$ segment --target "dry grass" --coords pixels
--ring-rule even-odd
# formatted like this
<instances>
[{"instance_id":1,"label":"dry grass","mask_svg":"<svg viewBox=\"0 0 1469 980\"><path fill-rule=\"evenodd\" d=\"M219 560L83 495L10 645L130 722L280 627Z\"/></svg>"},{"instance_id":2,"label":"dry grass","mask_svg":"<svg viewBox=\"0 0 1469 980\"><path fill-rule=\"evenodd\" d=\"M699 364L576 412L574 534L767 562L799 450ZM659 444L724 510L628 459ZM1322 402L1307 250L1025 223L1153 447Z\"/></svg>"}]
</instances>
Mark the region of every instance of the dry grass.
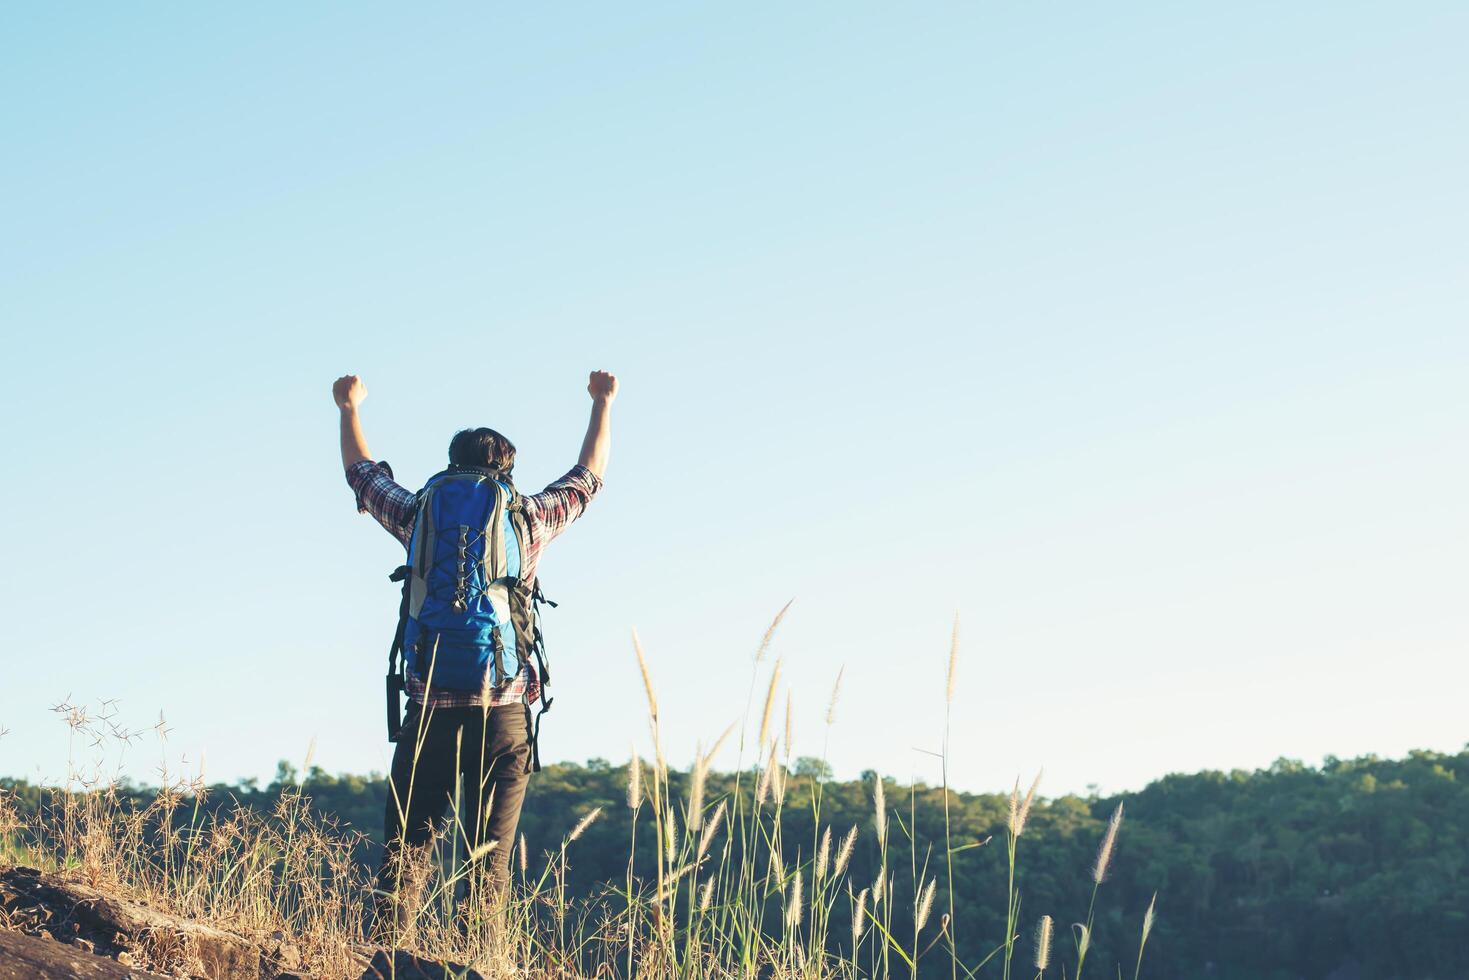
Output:
<instances>
[{"instance_id":1,"label":"dry grass","mask_svg":"<svg viewBox=\"0 0 1469 980\"><path fill-rule=\"evenodd\" d=\"M696 752L685 799L671 792L648 657L635 642L636 661L648 697L653 762L645 767L631 754L627 803L633 815L627 876L593 900L572 899L567 886L568 855L599 811L590 812L564 835L559 849L532 861L523 836L511 862L512 887L507 901L493 901L472 869L492 848L456 855L454 827L422 850L402 854L396 944L430 957L470 964L493 976L669 978L838 978L916 976L920 962L956 976L1009 975L1020 924L1013 882L1016 850L1037 786L1021 797L1016 784L1009 832L1012 901L1007 941L976 963L961 963L956 951L950 856L957 850L947 838L922 845L910 837L906 859L889 860L893 821L907 832L880 778L873 783L873 824L880 861L875 881L852 881L847 871L859 829L822 823L820 783L812 781L812 804L819 836L800 845L782 831L791 737L788 719L783 762L771 718L779 690L780 661L770 671L750 768L737 767L732 790L709 799L708 770L729 729L707 755ZM273 813L206 805L202 774L183 779L161 769L157 791L145 805L134 805L100 767L84 776L75 771L34 818L24 820L0 793L0 854L46 866L169 912L259 938L283 931L302 952L308 972L325 977L356 976L353 953L367 942L371 875L358 859L364 840L314 813L300 789L283 791ZM62 705L75 743L131 742L140 735L115 728L109 717ZM1100 889L1117 838L1120 808L1100 845L1096 866L1078 871ZM1036 972L1041 976L1054 960L1050 915L1036 921ZM639 832L654 834L654 875L634 877L632 859ZM755 689L783 609L766 633L752 662L751 691ZM957 623L945 673L945 708L955 698ZM1090 937L1090 908L1071 975L1079 978ZM852 926L831 934L832 912L843 902ZM932 915L942 872L948 895L948 912ZM898 915L892 906L900 890L912 898ZM929 857L940 846L943 859L931 868ZM903 890L894 867L908 867ZM830 727L837 692L825 711Z\"/></svg>"}]
</instances>

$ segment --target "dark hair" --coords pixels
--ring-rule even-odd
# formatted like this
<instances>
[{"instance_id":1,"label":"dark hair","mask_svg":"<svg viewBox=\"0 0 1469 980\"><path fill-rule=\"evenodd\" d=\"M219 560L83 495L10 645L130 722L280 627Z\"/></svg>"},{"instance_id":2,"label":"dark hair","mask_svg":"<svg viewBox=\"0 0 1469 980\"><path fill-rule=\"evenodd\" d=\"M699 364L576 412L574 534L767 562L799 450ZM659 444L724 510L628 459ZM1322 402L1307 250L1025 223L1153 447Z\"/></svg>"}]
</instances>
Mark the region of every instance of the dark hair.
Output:
<instances>
[{"instance_id":1,"label":"dark hair","mask_svg":"<svg viewBox=\"0 0 1469 980\"><path fill-rule=\"evenodd\" d=\"M505 437L493 429L482 427L462 430L454 434L449 447L449 462L454 465L467 466L487 466L499 470L508 475L513 469L516 451L514 445Z\"/></svg>"}]
</instances>

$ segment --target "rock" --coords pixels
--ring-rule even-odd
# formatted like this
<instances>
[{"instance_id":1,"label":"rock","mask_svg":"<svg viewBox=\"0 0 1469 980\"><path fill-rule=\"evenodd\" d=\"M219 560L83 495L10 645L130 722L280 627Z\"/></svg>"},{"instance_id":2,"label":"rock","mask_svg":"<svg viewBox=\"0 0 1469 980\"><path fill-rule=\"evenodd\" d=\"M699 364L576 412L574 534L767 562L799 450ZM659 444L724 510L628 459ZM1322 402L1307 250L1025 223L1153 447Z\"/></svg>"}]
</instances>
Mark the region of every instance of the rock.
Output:
<instances>
[{"instance_id":1,"label":"rock","mask_svg":"<svg viewBox=\"0 0 1469 980\"><path fill-rule=\"evenodd\" d=\"M380 949L373 957L366 970L359 980L486 980L483 974L462 965L425 959L397 949L391 953Z\"/></svg>"},{"instance_id":2,"label":"rock","mask_svg":"<svg viewBox=\"0 0 1469 980\"><path fill-rule=\"evenodd\" d=\"M29 869L16 868L0 871L0 880L8 892L13 892L19 904L38 906L48 911L49 931L69 940L80 934L90 941L126 950L146 950L149 961L166 965L170 971L220 980L257 980L266 971L261 949L257 945L233 933L149 909L140 904L111 896L90 887Z\"/></svg>"},{"instance_id":3,"label":"rock","mask_svg":"<svg viewBox=\"0 0 1469 980\"><path fill-rule=\"evenodd\" d=\"M162 975L142 971L107 958L82 952L75 946L17 932L0 931L0 980L166 980Z\"/></svg>"}]
</instances>

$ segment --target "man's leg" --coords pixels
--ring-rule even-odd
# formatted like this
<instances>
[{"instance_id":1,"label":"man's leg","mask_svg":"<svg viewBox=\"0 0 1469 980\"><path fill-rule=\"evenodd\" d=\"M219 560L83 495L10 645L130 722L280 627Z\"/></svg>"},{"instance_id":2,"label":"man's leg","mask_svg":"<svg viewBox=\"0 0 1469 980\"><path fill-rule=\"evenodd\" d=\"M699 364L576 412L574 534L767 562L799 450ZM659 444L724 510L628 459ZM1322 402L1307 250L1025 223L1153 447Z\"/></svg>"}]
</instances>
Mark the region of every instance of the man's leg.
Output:
<instances>
[{"instance_id":1,"label":"man's leg","mask_svg":"<svg viewBox=\"0 0 1469 980\"><path fill-rule=\"evenodd\" d=\"M393 903L384 896L397 896L401 860L411 859L412 851L429 842L449 803L457 775L455 745L459 717L454 709L438 709L425 712L417 702L409 705L400 739L396 744L390 775L384 820L386 845L375 888L380 894L374 904L379 913Z\"/></svg>"},{"instance_id":2,"label":"man's leg","mask_svg":"<svg viewBox=\"0 0 1469 980\"><path fill-rule=\"evenodd\" d=\"M461 758L466 815L464 826L466 851L470 853L493 842L493 847L481 856L470 876L473 888L485 889L487 898L498 898L508 885L510 856L514 850L516 830L529 779L530 750L526 708L519 703L489 709L483 716L482 732L474 732L477 738L471 743L472 724L465 724L465 742Z\"/></svg>"}]
</instances>

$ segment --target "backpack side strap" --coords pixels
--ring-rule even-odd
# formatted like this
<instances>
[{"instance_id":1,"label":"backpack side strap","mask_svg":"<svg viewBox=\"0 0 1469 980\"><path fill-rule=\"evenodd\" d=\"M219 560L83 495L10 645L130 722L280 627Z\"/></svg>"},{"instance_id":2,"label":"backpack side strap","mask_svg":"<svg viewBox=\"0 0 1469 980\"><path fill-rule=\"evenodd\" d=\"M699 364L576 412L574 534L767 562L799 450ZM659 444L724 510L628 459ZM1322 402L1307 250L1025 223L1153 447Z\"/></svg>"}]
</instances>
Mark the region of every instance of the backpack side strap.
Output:
<instances>
[{"instance_id":1,"label":"backpack side strap","mask_svg":"<svg viewBox=\"0 0 1469 980\"><path fill-rule=\"evenodd\" d=\"M388 738L390 742L398 742L402 729L402 707L401 698L405 684L402 659L402 648L409 611L412 567L404 564L395 569L389 576L390 581L402 583L402 595L397 626L388 657L388 668L385 680Z\"/></svg>"}]
</instances>

